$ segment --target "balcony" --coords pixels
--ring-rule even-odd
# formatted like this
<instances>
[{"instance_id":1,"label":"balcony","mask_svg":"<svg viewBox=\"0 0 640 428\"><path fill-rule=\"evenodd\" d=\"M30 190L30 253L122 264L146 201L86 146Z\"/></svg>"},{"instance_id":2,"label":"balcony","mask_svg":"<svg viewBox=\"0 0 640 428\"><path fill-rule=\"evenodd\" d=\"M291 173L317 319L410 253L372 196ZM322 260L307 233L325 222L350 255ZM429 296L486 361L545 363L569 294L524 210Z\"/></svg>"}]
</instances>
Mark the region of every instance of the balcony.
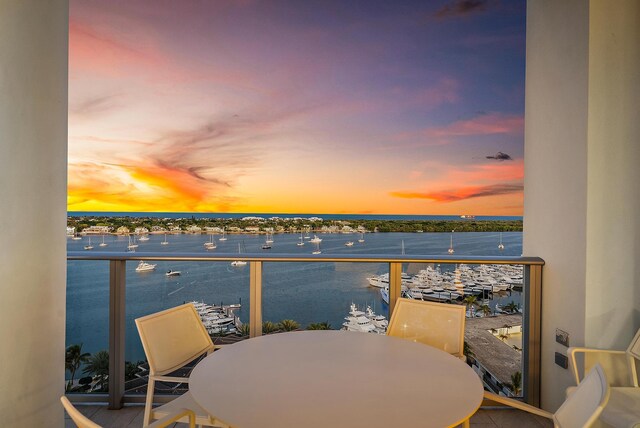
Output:
<instances>
[{"instance_id":1,"label":"balcony","mask_svg":"<svg viewBox=\"0 0 640 428\"><path fill-rule=\"evenodd\" d=\"M476 297L494 303L520 299L523 314L490 316L468 318L466 339L470 347L469 363L483 379L487 389L508 395L521 395L506 388L512 373L516 371L523 373L522 398L532 404L539 404L540 378L540 300L543 260L533 257L499 257L351 255L250 254L194 253L178 254L98 252L77 251L67 254L70 265L69 281L76 282L77 263L92 263L93 282L104 284L96 289L103 295L98 311L104 311L109 307L108 317L96 315L96 319L103 319L102 324L87 319L84 328L92 332L103 330L103 342L110 355L108 393L68 394L72 400L78 402L108 402L110 409L118 409L124 404L142 402L145 390L144 371L138 374L138 381L125 382L125 362L144 359L133 325L134 318L191 300L200 300L205 292L202 288L186 291L183 284L171 285L162 273L172 265L191 272L199 271L208 278L220 277L212 269L224 272L232 261L243 260L247 262L235 283L226 278L222 288L209 278L207 284L210 289L233 289L232 295L225 294L226 303L241 302L240 316L249 327L246 337L239 333L225 336L211 331L215 343L229 343L263 334L263 321L278 321L262 315L266 312L275 313L275 307L264 307L265 295L270 305L281 303L279 309L285 319L301 316L296 306L313 307L313 300L323 293L346 293L351 286L363 288L369 293L365 298L377 295L380 289L357 283L348 275L355 271L363 281L362 267L385 272L389 275L389 304L380 306L380 312L389 318L407 280L403 273L410 266L440 265L444 271L460 264L471 266L516 266L522 270L525 279L510 298L506 292L486 291ZM331 319L330 311L338 311L337 320L330 323L339 330L342 317L347 315L350 301L337 300L329 305L319 305L327 311L302 320L302 329L309 323ZM521 345L514 348L490 333L508 327L515 329L520 324ZM285 303L272 297L278 293L278 283L294 284L301 297L290 299ZM135 272L134 268L141 261L161 266L152 278ZM299 286L301 279L294 276L302 270L312 269L318 282ZM324 289L323 275L345 284L344 289ZM131 307L140 304L141 299L156 299L161 295L162 301L154 302L152 310ZM447 300L453 304L463 304L461 295L456 301L456 293L448 292L455 297ZM68 344L82 342L69 333ZM159 287L163 288L162 294L151 294ZM176 393L181 391L157 390L161 393ZM76 306L86 304L81 301L73 301ZM128 293L136 297L128 300ZM74 309L69 307L71 317Z\"/></svg>"}]
</instances>

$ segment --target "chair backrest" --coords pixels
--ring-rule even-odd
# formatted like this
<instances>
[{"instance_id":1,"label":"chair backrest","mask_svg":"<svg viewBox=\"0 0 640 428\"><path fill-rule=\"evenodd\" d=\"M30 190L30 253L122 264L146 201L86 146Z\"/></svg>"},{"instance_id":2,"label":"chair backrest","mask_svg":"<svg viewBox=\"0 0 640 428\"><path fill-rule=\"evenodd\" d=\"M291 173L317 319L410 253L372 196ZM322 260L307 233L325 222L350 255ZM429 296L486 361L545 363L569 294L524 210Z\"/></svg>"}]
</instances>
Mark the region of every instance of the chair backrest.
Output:
<instances>
[{"instance_id":1,"label":"chair backrest","mask_svg":"<svg viewBox=\"0 0 640 428\"><path fill-rule=\"evenodd\" d=\"M82 428L101 428L101 426L95 423L89 419L76 409L68 399L64 395L60 399L61 403L62 401L63 406L77 427Z\"/></svg>"},{"instance_id":2,"label":"chair backrest","mask_svg":"<svg viewBox=\"0 0 640 428\"><path fill-rule=\"evenodd\" d=\"M428 302L410 299L400 298L397 302L387 329L387 335L403 338L433 346L458 357L463 355L465 320L465 307L461 305Z\"/></svg>"},{"instance_id":3,"label":"chair backrest","mask_svg":"<svg viewBox=\"0 0 640 428\"><path fill-rule=\"evenodd\" d=\"M214 348L212 341L193 304L189 303L136 319L136 324L149 365L151 375L164 375L177 369Z\"/></svg>"},{"instance_id":4,"label":"chair backrest","mask_svg":"<svg viewBox=\"0 0 640 428\"><path fill-rule=\"evenodd\" d=\"M566 428L590 427L598 417L607 403L609 396L609 391L608 383L603 370L597 363L555 413L553 419L557 427Z\"/></svg>"}]
</instances>

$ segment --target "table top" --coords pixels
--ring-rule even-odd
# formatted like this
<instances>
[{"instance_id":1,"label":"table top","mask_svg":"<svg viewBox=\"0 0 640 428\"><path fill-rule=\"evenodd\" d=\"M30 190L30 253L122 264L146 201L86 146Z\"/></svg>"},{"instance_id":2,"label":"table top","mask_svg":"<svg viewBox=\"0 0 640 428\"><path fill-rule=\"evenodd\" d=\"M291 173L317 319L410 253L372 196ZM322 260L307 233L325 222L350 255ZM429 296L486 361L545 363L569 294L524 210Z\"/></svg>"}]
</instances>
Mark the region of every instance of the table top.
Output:
<instances>
[{"instance_id":1,"label":"table top","mask_svg":"<svg viewBox=\"0 0 640 428\"><path fill-rule=\"evenodd\" d=\"M376 334L341 331L304 331L269 335L242 341L212 353L197 365L190 376L190 390L197 403L221 421L238 428L337 427L444 427L458 424L470 417L480 406L483 395L483 386L477 374L461 360L433 347L403 339Z\"/></svg>"}]
</instances>

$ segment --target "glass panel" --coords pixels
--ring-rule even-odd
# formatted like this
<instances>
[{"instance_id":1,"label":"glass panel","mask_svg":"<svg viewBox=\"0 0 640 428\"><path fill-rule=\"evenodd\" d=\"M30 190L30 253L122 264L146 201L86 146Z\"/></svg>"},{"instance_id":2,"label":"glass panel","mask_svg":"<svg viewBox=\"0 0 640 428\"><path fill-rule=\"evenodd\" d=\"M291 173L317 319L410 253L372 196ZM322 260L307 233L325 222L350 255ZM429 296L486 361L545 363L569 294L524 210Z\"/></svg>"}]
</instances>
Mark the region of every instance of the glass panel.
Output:
<instances>
[{"instance_id":1,"label":"glass panel","mask_svg":"<svg viewBox=\"0 0 640 428\"><path fill-rule=\"evenodd\" d=\"M230 262L153 261L145 263L131 261L127 263L125 361L125 393L146 394L147 376L148 368L145 355L135 323L136 318L154 313L186 303L193 302L215 344L229 344L248 337L249 315L249 264L242 266L232 266ZM156 393L184 393L184 386L175 388L175 384L163 384L157 383ZM203 237L185 236L185 239L202 241ZM185 375L184 371L178 375Z\"/></svg>"},{"instance_id":2,"label":"glass panel","mask_svg":"<svg viewBox=\"0 0 640 428\"><path fill-rule=\"evenodd\" d=\"M374 317L374 313L388 319L388 307L382 300L379 287L370 286L367 278L375 277L378 272L387 271L389 264L367 263L320 262L316 263L272 263L264 263L263 282L263 334L294 329L347 329L355 331L374 331L384 334L387 326L382 319Z\"/></svg>"},{"instance_id":3,"label":"glass panel","mask_svg":"<svg viewBox=\"0 0 640 428\"><path fill-rule=\"evenodd\" d=\"M67 266L66 332L65 375L67 393L75 393L106 392L108 388L107 381L108 370L109 320L109 261L68 261ZM87 245L89 240L85 237L86 242L82 244L82 240L73 241L69 246L74 246L76 250L81 250L83 245Z\"/></svg>"}]
</instances>

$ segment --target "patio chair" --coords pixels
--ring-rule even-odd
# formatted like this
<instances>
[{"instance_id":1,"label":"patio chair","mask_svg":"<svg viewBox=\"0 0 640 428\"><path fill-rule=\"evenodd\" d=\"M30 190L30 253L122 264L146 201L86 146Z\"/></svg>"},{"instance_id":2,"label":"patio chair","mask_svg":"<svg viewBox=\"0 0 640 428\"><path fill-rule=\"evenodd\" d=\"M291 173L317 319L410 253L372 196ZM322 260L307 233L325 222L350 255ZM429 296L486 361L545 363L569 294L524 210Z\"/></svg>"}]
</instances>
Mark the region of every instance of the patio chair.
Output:
<instances>
[{"instance_id":1,"label":"patio chair","mask_svg":"<svg viewBox=\"0 0 640 428\"><path fill-rule=\"evenodd\" d=\"M168 415L161 419L160 419L149 425L149 428L161 428L173 425L179 420L184 419L186 416L188 418L189 428L195 428L195 415L192 410L180 409L178 412ZM69 416L78 428L101 428L101 426L95 423L85 416L63 395L60 399Z\"/></svg>"},{"instance_id":2,"label":"patio chair","mask_svg":"<svg viewBox=\"0 0 640 428\"><path fill-rule=\"evenodd\" d=\"M615 427L640 427L640 391L637 366L640 361L640 331L639 329L626 351L572 347L567 350L576 382L579 386L585 380L580 379L581 366L583 372L598 364L604 367L611 391L608 403L600 416L600 420ZM567 390L568 396L572 395L577 387L572 387ZM582 365L579 364L579 355Z\"/></svg>"},{"instance_id":3,"label":"patio chair","mask_svg":"<svg viewBox=\"0 0 640 428\"><path fill-rule=\"evenodd\" d=\"M609 390L607 379L601 366L596 364L576 389L565 401L555 413L551 413L519 401L485 391L484 395L486 399L511 407L547 418L552 419L556 428L579 428L592 426L602 412L609 398Z\"/></svg>"},{"instance_id":4,"label":"patio chair","mask_svg":"<svg viewBox=\"0 0 640 428\"><path fill-rule=\"evenodd\" d=\"M463 353L465 320L465 307L461 305L428 302L410 299L400 298L397 302L387 329L387 335L406 339L421 343L438 348L459 358L466 359Z\"/></svg>"},{"instance_id":5,"label":"patio chair","mask_svg":"<svg viewBox=\"0 0 640 428\"><path fill-rule=\"evenodd\" d=\"M157 407L153 408L155 383L159 381L179 384L189 382L189 378L182 376L168 376L174 372L200 357L211 353L214 349L214 345L193 304L189 303L136 319L135 321L149 365L149 380L147 390L144 418L145 428L154 419L160 419L180 409L185 408L194 411L197 425L225 427L227 426L211 416L195 402L190 392L186 392L170 402Z\"/></svg>"}]
</instances>

